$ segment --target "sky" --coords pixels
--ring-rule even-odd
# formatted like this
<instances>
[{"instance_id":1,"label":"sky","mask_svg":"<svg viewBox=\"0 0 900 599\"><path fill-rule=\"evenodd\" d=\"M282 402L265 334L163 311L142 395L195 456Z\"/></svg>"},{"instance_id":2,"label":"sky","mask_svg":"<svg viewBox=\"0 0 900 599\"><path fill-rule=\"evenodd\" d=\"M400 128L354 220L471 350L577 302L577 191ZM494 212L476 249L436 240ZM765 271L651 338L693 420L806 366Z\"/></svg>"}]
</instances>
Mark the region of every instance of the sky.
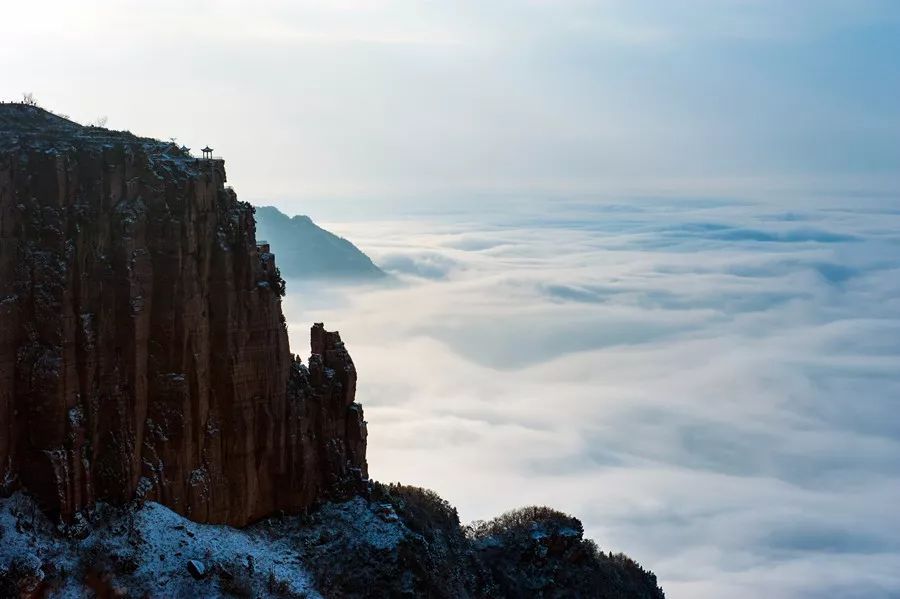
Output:
<instances>
[{"instance_id":1,"label":"sky","mask_svg":"<svg viewBox=\"0 0 900 599\"><path fill-rule=\"evenodd\" d=\"M305 354L309 322L320 321L340 330L360 370L359 396L369 421L369 462L374 478L432 487L458 507L463 520L486 518L526 503L545 503L577 515L604 549L624 551L657 573L671 598L900 597L900 448L900 40L900 3L893 0L484 0L57 1L5 2L0 15L0 99L16 100L29 91L43 106L87 124L105 116L109 127L216 150L240 198L308 215L355 242L393 276L385 286L348 287L290 281L285 302L294 351Z\"/></svg>"},{"instance_id":2,"label":"sky","mask_svg":"<svg viewBox=\"0 0 900 599\"><path fill-rule=\"evenodd\" d=\"M276 0L249 2L198 0L35 1L5 4L0 22L0 97L11 100L28 91L47 107L86 123L106 115L109 126L161 138L173 137L195 149L208 144L228 160L230 179L248 200L292 203L300 212L310 202L336 199L446 201L467 193L520 194L595 192L600 188L643 192L764 193L775 190L883 192L897 188L900 177L900 6L893 0L539 0L454 1Z\"/></svg>"}]
</instances>

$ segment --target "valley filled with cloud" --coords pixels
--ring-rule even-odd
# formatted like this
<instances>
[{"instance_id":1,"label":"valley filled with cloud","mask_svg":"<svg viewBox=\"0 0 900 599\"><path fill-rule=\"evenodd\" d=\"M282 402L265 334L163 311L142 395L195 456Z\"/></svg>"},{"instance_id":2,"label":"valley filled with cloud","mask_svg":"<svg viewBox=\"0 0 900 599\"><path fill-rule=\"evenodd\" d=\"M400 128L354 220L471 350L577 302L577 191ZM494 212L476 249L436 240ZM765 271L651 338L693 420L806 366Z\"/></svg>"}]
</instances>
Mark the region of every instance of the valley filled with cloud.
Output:
<instances>
[{"instance_id":1,"label":"valley filled with cloud","mask_svg":"<svg viewBox=\"0 0 900 599\"><path fill-rule=\"evenodd\" d=\"M900 215L894 200L868 198L797 200L792 202L647 198L616 201L495 202L477 209L322 223L357 244L394 277L386 284L360 286L289 283L285 304L294 352L307 355L307 327L316 320L341 331L359 369L359 394L368 422L371 477L432 488L456 505L463 520L488 518L523 504L548 504L577 515L604 550L623 551L654 570L669 597L885 597L900 594L900 521L887 508L900 503Z\"/></svg>"}]
</instances>

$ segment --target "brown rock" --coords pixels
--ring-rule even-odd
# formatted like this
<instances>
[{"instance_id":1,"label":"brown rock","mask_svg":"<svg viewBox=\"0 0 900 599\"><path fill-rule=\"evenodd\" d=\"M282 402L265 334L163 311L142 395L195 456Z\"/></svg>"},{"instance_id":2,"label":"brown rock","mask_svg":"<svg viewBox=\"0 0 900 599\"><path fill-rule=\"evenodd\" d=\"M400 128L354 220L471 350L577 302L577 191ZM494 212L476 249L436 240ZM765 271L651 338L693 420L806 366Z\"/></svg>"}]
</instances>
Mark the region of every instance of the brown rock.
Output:
<instances>
[{"instance_id":1,"label":"brown rock","mask_svg":"<svg viewBox=\"0 0 900 599\"><path fill-rule=\"evenodd\" d=\"M67 519L99 499L119 503L138 497L156 500L195 520L243 525L279 510L297 511L335 493L355 492L366 477L365 428L361 406L355 404L356 370L338 335L313 326L309 370L290 353L280 297L283 286L270 253L257 250L253 209L225 185L224 160L196 160L174 145L97 128L84 128L34 107L0 104L0 482L7 490L24 485L48 510Z\"/></svg>"}]
</instances>

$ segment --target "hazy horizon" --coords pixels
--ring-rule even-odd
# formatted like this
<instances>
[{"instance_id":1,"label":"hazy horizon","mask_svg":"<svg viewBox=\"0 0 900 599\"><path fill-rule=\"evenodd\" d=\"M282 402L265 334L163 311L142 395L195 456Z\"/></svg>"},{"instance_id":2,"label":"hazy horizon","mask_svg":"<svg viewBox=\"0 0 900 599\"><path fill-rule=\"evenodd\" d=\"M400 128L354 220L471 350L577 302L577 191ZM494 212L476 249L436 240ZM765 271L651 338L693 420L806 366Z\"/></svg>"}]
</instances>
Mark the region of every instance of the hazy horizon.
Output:
<instances>
[{"instance_id":1,"label":"hazy horizon","mask_svg":"<svg viewBox=\"0 0 900 599\"><path fill-rule=\"evenodd\" d=\"M1 99L16 100L29 91L45 106L85 123L108 116L108 126L164 139L171 137L196 149L208 144L227 160L229 178L243 198L264 202L291 201L460 198L470 194L661 193L756 195L784 191L891 193L900 187L900 5L889 0L745 1L582 0L428 3L363 0L236 2L117 2L94 0L86 2L38 1L7 6L0 27Z\"/></svg>"}]
</instances>

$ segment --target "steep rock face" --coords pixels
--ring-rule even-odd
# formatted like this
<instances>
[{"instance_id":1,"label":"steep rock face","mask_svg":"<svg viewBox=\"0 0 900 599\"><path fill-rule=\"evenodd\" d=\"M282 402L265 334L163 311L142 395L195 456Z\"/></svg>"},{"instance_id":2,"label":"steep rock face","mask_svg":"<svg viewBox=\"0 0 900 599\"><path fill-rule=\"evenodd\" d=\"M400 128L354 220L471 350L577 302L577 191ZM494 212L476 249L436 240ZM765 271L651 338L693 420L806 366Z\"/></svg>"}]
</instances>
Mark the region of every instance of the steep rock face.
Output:
<instances>
[{"instance_id":1,"label":"steep rock face","mask_svg":"<svg viewBox=\"0 0 900 599\"><path fill-rule=\"evenodd\" d=\"M315 325L308 370L290 352L279 299L283 284L268 254L257 249L252 208L225 186L224 161L192 159L184 148L127 134L79 126L31 106L0 105L0 482L7 490L24 485L48 511L69 519L99 499L119 504L137 496L155 500L196 521L243 525L279 510L299 510L340 490L354 490L366 476L365 429L361 408L354 402L356 372L337 334Z\"/></svg>"}]
</instances>

